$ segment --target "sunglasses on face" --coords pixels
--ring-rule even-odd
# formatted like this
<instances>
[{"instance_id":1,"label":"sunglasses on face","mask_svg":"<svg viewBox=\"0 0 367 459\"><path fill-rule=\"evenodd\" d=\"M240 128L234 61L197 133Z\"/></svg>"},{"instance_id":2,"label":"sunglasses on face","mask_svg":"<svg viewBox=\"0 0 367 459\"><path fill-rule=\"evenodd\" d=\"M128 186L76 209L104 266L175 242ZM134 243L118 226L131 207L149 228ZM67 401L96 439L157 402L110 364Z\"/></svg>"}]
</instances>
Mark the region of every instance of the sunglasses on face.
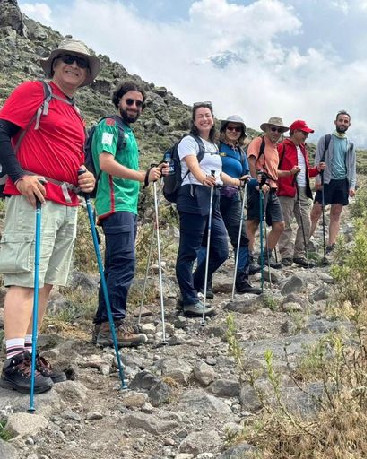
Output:
<instances>
[{"instance_id":1,"label":"sunglasses on face","mask_svg":"<svg viewBox=\"0 0 367 459\"><path fill-rule=\"evenodd\" d=\"M204 107L205 108L212 108L212 102L210 101L204 101L200 102L195 102L193 105L194 110L196 108Z\"/></svg>"},{"instance_id":2,"label":"sunglasses on face","mask_svg":"<svg viewBox=\"0 0 367 459\"><path fill-rule=\"evenodd\" d=\"M279 127L276 127L272 126L271 129L272 133L273 132L283 133L283 129Z\"/></svg>"},{"instance_id":3,"label":"sunglasses on face","mask_svg":"<svg viewBox=\"0 0 367 459\"><path fill-rule=\"evenodd\" d=\"M227 128L227 130L232 132L233 131L237 132L238 133L242 131L242 127L240 126L227 126L226 130Z\"/></svg>"},{"instance_id":4,"label":"sunglasses on face","mask_svg":"<svg viewBox=\"0 0 367 459\"><path fill-rule=\"evenodd\" d=\"M88 68L89 68L89 64L88 60L82 57L74 55L64 54L66 55L62 55L58 56L62 61L64 63L68 65L72 65L75 62L77 66L83 69Z\"/></svg>"},{"instance_id":5,"label":"sunglasses on face","mask_svg":"<svg viewBox=\"0 0 367 459\"><path fill-rule=\"evenodd\" d=\"M142 108L144 103L144 102L140 100L130 99L126 99L125 101L127 106L133 106L135 104L136 107L138 108Z\"/></svg>"}]
</instances>

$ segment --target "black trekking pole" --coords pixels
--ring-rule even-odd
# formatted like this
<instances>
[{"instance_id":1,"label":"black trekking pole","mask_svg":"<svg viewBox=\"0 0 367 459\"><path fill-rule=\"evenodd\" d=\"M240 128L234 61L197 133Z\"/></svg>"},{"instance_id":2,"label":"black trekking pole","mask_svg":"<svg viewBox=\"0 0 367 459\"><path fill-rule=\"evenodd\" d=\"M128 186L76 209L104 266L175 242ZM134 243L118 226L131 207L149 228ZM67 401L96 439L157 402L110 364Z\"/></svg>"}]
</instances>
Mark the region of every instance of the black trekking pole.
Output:
<instances>
[{"instance_id":1,"label":"black trekking pole","mask_svg":"<svg viewBox=\"0 0 367 459\"><path fill-rule=\"evenodd\" d=\"M97 233L95 226L93 215L93 211L92 207L91 198L89 194L83 193L87 209L94 248L97 260L99 270L100 278L101 285L106 306L110 330L115 350L119 376L121 381L121 389L126 389L127 387L125 380L124 369L120 357L117 338L115 326L113 319L110 302L109 300L107 284L105 276L104 271ZM86 171L82 169L78 171L78 175L81 175Z\"/></svg>"},{"instance_id":2,"label":"black trekking pole","mask_svg":"<svg viewBox=\"0 0 367 459\"><path fill-rule=\"evenodd\" d=\"M244 218L244 211L246 206L247 200L247 183L246 183L244 188L242 204L241 212L240 217L239 229L237 241L237 245L236 256L234 274L232 289L231 300L233 301L234 297L235 285L237 274L238 269L239 255L241 236Z\"/></svg>"},{"instance_id":3,"label":"black trekking pole","mask_svg":"<svg viewBox=\"0 0 367 459\"><path fill-rule=\"evenodd\" d=\"M309 261L308 248L308 244L305 231L303 218L302 216L300 198L299 187L297 181L296 183L297 195L298 209L301 226L301 229L304 243L305 251L307 262L308 268L309 266ZM295 176L296 177L297 173Z\"/></svg>"},{"instance_id":4,"label":"black trekking pole","mask_svg":"<svg viewBox=\"0 0 367 459\"><path fill-rule=\"evenodd\" d=\"M205 265L204 284L204 288L203 295L204 293L203 304L203 311L201 325L204 326L205 324L206 295L207 291L208 275L209 260L210 250L211 231L212 221L212 214L213 200L214 186L212 186L210 193L210 204L209 211L208 226L207 243L207 247ZM214 177L215 176L215 172L213 169L210 174Z\"/></svg>"},{"instance_id":5,"label":"black trekking pole","mask_svg":"<svg viewBox=\"0 0 367 459\"><path fill-rule=\"evenodd\" d=\"M322 190L322 213L323 233L323 259L322 263L324 264L328 264L326 257L326 228L325 207L325 201L324 180L324 171L322 170L320 171Z\"/></svg>"}]
</instances>

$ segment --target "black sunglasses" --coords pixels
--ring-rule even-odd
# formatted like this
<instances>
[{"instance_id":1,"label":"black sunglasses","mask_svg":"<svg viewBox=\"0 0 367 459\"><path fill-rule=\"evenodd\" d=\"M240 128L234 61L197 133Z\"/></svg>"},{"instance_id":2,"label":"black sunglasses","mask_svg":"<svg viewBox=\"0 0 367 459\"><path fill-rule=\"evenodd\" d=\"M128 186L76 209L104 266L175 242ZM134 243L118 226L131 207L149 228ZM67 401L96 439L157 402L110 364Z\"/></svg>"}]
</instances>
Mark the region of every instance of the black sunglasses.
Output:
<instances>
[{"instance_id":1,"label":"black sunglasses","mask_svg":"<svg viewBox=\"0 0 367 459\"><path fill-rule=\"evenodd\" d=\"M200 102L196 102L193 104L193 108L202 108L200 107L208 108L212 109L212 102L210 101L204 101Z\"/></svg>"},{"instance_id":2,"label":"black sunglasses","mask_svg":"<svg viewBox=\"0 0 367 459\"><path fill-rule=\"evenodd\" d=\"M58 58L60 58L63 62L64 63L68 65L72 65L75 62L77 66L83 69L88 68L89 68L89 61L86 59L82 57L74 55L65 54L63 55L59 55Z\"/></svg>"},{"instance_id":3,"label":"black sunglasses","mask_svg":"<svg viewBox=\"0 0 367 459\"><path fill-rule=\"evenodd\" d=\"M230 131L240 132L242 131L242 127L240 126L227 126L226 129Z\"/></svg>"},{"instance_id":4,"label":"black sunglasses","mask_svg":"<svg viewBox=\"0 0 367 459\"><path fill-rule=\"evenodd\" d=\"M133 106L135 104L136 107L138 108L142 108L144 103L144 102L140 100L130 99L126 99L125 101L127 106Z\"/></svg>"},{"instance_id":5,"label":"black sunglasses","mask_svg":"<svg viewBox=\"0 0 367 459\"><path fill-rule=\"evenodd\" d=\"M273 132L283 133L283 128L277 127L272 126L271 129L272 133Z\"/></svg>"}]
</instances>

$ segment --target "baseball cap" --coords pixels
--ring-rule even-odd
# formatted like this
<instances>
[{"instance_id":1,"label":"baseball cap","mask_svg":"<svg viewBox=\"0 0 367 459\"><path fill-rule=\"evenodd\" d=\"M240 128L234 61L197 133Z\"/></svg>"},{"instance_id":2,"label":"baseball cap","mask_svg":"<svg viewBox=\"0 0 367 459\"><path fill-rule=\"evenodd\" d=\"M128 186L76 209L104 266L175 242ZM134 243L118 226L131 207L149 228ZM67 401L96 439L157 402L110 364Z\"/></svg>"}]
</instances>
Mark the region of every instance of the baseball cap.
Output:
<instances>
[{"instance_id":1,"label":"baseball cap","mask_svg":"<svg viewBox=\"0 0 367 459\"><path fill-rule=\"evenodd\" d=\"M314 133L314 130L308 127L305 121L303 120L295 120L290 126L290 131L300 130L307 133Z\"/></svg>"}]
</instances>

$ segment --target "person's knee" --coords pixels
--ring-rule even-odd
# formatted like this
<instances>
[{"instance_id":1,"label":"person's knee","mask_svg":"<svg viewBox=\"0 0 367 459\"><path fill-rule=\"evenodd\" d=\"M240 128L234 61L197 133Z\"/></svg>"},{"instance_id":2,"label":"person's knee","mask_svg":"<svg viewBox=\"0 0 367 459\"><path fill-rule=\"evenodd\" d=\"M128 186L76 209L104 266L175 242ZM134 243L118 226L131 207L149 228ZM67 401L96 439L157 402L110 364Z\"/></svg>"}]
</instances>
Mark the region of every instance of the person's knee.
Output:
<instances>
[{"instance_id":1,"label":"person's knee","mask_svg":"<svg viewBox=\"0 0 367 459\"><path fill-rule=\"evenodd\" d=\"M339 220L342 212L342 205L332 205L331 207L330 214L330 218L335 221L335 220Z\"/></svg>"},{"instance_id":2,"label":"person's knee","mask_svg":"<svg viewBox=\"0 0 367 459\"><path fill-rule=\"evenodd\" d=\"M310 216L311 221L317 221L320 217L322 213L322 207L320 204L316 203L315 203L311 211Z\"/></svg>"},{"instance_id":3,"label":"person's knee","mask_svg":"<svg viewBox=\"0 0 367 459\"><path fill-rule=\"evenodd\" d=\"M285 225L284 221L279 221L281 222L273 222L272 226L272 230L276 233L280 234L284 231L285 227Z\"/></svg>"}]
</instances>

